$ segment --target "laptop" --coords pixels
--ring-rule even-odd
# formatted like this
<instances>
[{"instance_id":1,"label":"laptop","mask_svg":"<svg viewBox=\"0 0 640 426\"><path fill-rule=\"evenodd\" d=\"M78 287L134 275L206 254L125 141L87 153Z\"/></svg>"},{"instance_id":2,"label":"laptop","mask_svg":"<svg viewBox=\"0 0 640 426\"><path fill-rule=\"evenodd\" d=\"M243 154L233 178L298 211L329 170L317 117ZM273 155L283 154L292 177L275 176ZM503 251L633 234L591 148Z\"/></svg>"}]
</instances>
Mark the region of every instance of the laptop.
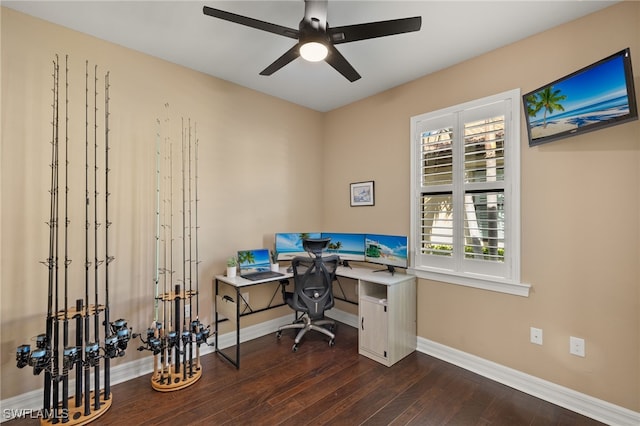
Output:
<instances>
[{"instance_id":1,"label":"laptop","mask_svg":"<svg viewBox=\"0 0 640 426\"><path fill-rule=\"evenodd\" d=\"M244 250L238 251L237 256L239 264L240 277L254 281L284 276L284 274L275 271L271 271L270 254L268 249L254 249L250 250Z\"/></svg>"}]
</instances>

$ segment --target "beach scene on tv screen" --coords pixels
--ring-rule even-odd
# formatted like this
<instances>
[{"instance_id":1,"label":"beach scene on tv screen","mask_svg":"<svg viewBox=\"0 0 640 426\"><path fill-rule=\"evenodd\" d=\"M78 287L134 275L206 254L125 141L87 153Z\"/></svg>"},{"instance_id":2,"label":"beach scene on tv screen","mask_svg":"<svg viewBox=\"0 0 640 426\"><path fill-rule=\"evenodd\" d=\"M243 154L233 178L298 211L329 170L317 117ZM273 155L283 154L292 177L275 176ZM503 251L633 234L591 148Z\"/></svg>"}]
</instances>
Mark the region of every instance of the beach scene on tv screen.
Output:
<instances>
[{"instance_id":1,"label":"beach scene on tv screen","mask_svg":"<svg viewBox=\"0 0 640 426\"><path fill-rule=\"evenodd\" d=\"M548 86L526 97L525 104L529 120L531 140L535 140L566 132L576 131L581 128L596 124L608 122L613 119L629 114L629 100L626 84L623 57L618 55L610 60L563 80Z\"/></svg>"}]
</instances>

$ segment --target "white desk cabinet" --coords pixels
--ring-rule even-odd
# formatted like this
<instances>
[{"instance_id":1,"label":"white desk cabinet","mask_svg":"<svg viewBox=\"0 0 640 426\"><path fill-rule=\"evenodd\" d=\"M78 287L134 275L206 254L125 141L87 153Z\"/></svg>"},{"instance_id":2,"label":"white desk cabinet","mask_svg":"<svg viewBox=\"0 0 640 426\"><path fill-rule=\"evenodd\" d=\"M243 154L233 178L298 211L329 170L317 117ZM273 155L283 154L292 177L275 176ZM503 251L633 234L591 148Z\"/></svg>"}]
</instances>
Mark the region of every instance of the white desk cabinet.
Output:
<instances>
[{"instance_id":1,"label":"white desk cabinet","mask_svg":"<svg viewBox=\"0 0 640 426\"><path fill-rule=\"evenodd\" d=\"M388 272L376 272L367 268L355 268L351 270L340 268L336 275L352 278L358 280L359 308L359 331L358 338L360 354L388 366L392 365L417 349L416 327L416 279L413 275L397 274L392 275Z\"/></svg>"}]
</instances>

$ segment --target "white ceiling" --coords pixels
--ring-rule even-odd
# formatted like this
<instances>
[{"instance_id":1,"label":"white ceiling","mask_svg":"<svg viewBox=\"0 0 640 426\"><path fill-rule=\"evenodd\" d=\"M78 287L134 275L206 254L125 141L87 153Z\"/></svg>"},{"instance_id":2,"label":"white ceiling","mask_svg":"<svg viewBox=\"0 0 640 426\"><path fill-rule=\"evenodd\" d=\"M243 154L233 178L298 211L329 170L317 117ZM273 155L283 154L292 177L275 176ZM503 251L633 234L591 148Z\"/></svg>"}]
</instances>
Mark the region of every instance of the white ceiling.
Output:
<instances>
[{"instance_id":1,"label":"white ceiling","mask_svg":"<svg viewBox=\"0 0 640 426\"><path fill-rule=\"evenodd\" d=\"M422 15L422 30L416 32L343 44L336 47L363 77L352 84L326 63L309 63L299 58L271 76L260 76L259 72L295 44L295 40L203 15L203 5L297 29L304 12L303 0L215 1L126 1L121 0L101 1L1 1L2 5L51 22L268 94L320 111L328 111L415 79L612 5L617 1L563 0L496 1L368 0L328 0L328 22L331 27Z\"/></svg>"}]
</instances>

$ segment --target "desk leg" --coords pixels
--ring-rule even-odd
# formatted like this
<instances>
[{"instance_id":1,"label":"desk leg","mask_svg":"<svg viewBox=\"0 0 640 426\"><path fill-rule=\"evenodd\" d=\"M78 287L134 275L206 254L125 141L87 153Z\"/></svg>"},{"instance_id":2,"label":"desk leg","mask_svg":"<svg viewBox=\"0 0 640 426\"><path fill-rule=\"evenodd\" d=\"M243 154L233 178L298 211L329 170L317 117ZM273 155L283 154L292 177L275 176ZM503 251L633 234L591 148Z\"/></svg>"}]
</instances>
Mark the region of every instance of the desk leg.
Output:
<instances>
[{"instance_id":1,"label":"desk leg","mask_svg":"<svg viewBox=\"0 0 640 426\"><path fill-rule=\"evenodd\" d=\"M240 364L240 305L239 301L240 295L240 288L236 288L236 297L235 301L236 307L236 356L234 360L219 349L219 325L218 327L219 319L217 304L217 297L219 294L219 282L216 278L215 287L216 304L215 307L215 351L238 369Z\"/></svg>"},{"instance_id":2,"label":"desk leg","mask_svg":"<svg viewBox=\"0 0 640 426\"><path fill-rule=\"evenodd\" d=\"M219 330L219 324L218 326L219 321L217 305L217 297L219 294L219 282L217 278L215 280L215 284L214 307L214 342L215 346L214 347L215 352L219 352L218 340Z\"/></svg>"},{"instance_id":3,"label":"desk leg","mask_svg":"<svg viewBox=\"0 0 640 426\"><path fill-rule=\"evenodd\" d=\"M239 369L240 365L240 296L241 296L239 287L236 287L236 364L236 368Z\"/></svg>"}]
</instances>

